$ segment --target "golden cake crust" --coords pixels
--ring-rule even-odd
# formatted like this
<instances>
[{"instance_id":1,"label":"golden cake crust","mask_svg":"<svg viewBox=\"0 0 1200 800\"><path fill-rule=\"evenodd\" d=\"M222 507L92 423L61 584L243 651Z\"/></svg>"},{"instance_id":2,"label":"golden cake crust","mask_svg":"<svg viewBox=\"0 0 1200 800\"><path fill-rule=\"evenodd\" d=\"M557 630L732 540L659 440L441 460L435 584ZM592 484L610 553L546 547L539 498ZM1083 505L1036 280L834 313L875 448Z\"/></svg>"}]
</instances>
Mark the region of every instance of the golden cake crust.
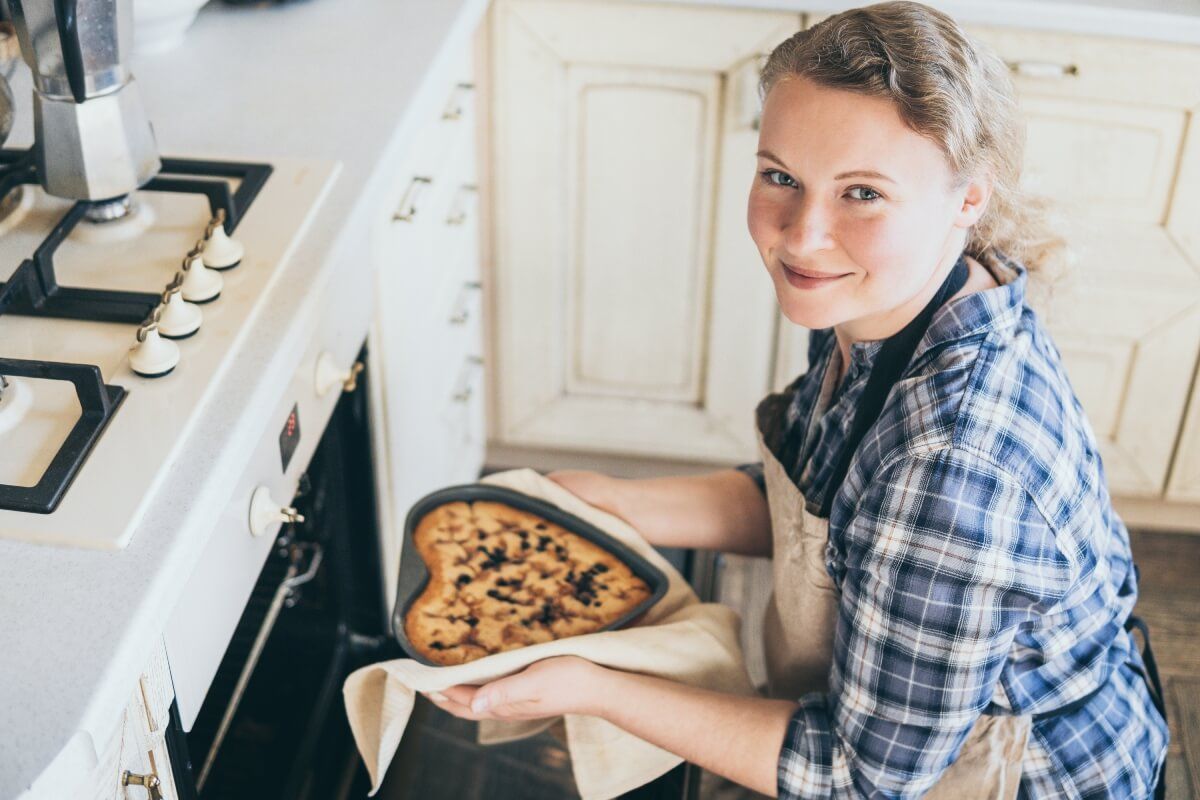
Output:
<instances>
[{"instance_id":1,"label":"golden cake crust","mask_svg":"<svg viewBox=\"0 0 1200 800\"><path fill-rule=\"evenodd\" d=\"M412 539L431 576L427 585L405 614L404 629L411 644L426 660L443 666L464 663L487 655L601 629L633 609L651 594L650 587L616 556L588 540L537 515L502 503L453 501L434 508L420 520Z\"/></svg>"}]
</instances>

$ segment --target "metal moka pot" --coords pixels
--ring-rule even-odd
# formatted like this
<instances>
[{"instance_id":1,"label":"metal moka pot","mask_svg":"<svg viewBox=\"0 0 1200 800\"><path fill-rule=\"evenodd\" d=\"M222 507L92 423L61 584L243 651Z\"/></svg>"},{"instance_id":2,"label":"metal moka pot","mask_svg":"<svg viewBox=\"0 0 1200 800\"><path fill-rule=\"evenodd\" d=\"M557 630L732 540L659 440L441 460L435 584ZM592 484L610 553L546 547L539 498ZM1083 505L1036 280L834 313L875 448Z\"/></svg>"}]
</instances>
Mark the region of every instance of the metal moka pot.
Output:
<instances>
[{"instance_id":1,"label":"metal moka pot","mask_svg":"<svg viewBox=\"0 0 1200 800\"><path fill-rule=\"evenodd\" d=\"M161 167L151 127L143 107L138 88L125 63L132 50L132 0L7 0L24 59L33 73L35 148L39 179L48 193L65 198L96 201L124 196L151 179Z\"/></svg>"}]
</instances>

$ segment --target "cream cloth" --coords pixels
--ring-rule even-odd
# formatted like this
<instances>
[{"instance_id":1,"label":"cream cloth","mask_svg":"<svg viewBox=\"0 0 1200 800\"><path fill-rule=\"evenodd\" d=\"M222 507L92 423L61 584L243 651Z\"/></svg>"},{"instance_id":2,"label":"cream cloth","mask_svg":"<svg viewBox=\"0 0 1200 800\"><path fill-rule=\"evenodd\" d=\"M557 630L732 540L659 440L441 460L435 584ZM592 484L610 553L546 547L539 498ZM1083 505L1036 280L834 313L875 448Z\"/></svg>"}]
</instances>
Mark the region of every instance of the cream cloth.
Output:
<instances>
[{"instance_id":1,"label":"cream cloth","mask_svg":"<svg viewBox=\"0 0 1200 800\"><path fill-rule=\"evenodd\" d=\"M394 755L412 711L416 691L430 692L461 684L481 684L515 673L536 661L559 655L577 655L606 667L650 675L726 693L757 697L749 678L738 638L740 619L736 611L716 603L701 603L684 578L627 523L579 499L560 485L530 469L518 469L486 476L481 482L503 486L549 502L585 520L629 546L668 576L669 590L636 627L570 637L497 654L457 666L431 667L410 659L391 660L361 668L346 678L343 693L351 729L371 777L374 795ZM532 736L562 720L577 788L583 800L606 800L641 786L677 766L683 759L626 732L599 717L571 714L544 720L480 722L479 742L491 744Z\"/></svg>"}]
</instances>

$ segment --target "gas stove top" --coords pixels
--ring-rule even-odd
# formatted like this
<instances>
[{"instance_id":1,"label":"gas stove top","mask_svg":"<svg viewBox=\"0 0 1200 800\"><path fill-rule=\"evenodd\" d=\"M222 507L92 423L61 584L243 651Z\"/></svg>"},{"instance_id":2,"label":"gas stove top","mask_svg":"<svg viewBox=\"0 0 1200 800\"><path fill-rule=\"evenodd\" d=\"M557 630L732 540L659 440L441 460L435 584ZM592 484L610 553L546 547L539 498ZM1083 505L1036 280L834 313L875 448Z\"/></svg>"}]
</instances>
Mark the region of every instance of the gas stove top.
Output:
<instances>
[{"instance_id":1,"label":"gas stove top","mask_svg":"<svg viewBox=\"0 0 1200 800\"><path fill-rule=\"evenodd\" d=\"M242 349L274 283L285 279L289 263L337 171L337 164L283 159L264 164L164 158L162 173L129 197L110 203L73 202L46 195L37 183L29 152L0 151L0 538L110 549L126 547L159 481L174 461L187 456L181 445L192 436L202 409L219 398L223 374Z\"/></svg>"}]
</instances>

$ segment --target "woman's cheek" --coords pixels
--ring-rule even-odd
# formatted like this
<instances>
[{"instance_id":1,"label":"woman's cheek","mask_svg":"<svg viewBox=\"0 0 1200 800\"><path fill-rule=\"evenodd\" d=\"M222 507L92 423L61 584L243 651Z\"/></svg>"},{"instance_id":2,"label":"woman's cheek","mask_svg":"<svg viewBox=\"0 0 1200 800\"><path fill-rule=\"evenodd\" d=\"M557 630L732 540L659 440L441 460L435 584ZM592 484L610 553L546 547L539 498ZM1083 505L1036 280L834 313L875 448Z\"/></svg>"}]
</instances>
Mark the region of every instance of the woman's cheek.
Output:
<instances>
[{"instance_id":1,"label":"woman's cheek","mask_svg":"<svg viewBox=\"0 0 1200 800\"><path fill-rule=\"evenodd\" d=\"M777 221L778 211L775 204L756 189L751 192L748 204L747 217L748 229L765 263L771 248L778 236L780 227Z\"/></svg>"}]
</instances>

